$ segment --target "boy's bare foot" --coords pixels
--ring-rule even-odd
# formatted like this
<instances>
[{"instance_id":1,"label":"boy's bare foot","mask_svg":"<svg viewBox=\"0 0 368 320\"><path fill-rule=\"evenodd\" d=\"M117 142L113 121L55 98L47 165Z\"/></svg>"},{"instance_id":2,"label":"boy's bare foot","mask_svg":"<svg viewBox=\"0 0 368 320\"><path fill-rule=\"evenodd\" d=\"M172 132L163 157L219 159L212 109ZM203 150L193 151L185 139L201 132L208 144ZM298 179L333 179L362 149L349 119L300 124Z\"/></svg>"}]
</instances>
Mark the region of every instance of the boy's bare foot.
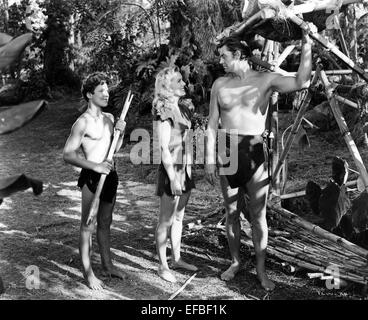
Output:
<instances>
[{"instance_id":1,"label":"boy's bare foot","mask_svg":"<svg viewBox=\"0 0 368 320\"><path fill-rule=\"evenodd\" d=\"M175 269L184 269L190 271L197 271L198 269L197 267L193 265L186 262L180 258L177 262L173 262L172 264L172 268Z\"/></svg>"},{"instance_id":2,"label":"boy's bare foot","mask_svg":"<svg viewBox=\"0 0 368 320\"><path fill-rule=\"evenodd\" d=\"M111 277L111 278L115 277L116 278L123 279L123 280L127 278L127 275L120 270L116 267L115 266L111 266L107 268L104 268L102 271L102 275L106 277Z\"/></svg>"},{"instance_id":3,"label":"boy's bare foot","mask_svg":"<svg viewBox=\"0 0 368 320\"><path fill-rule=\"evenodd\" d=\"M158 271L158 275L163 279L167 281L172 283L176 283L177 281L175 276L171 273L170 269L159 266Z\"/></svg>"},{"instance_id":4,"label":"boy's bare foot","mask_svg":"<svg viewBox=\"0 0 368 320\"><path fill-rule=\"evenodd\" d=\"M103 288L103 282L97 278L94 274L90 274L85 278L87 282L88 287L93 290L102 290Z\"/></svg>"},{"instance_id":5,"label":"boy's bare foot","mask_svg":"<svg viewBox=\"0 0 368 320\"><path fill-rule=\"evenodd\" d=\"M274 290L275 286L275 284L269 279L265 273L266 272L257 272L258 279L260 280L261 284L261 285L266 291L270 291Z\"/></svg>"},{"instance_id":6,"label":"boy's bare foot","mask_svg":"<svg viewBox=\"0 0 368 320\"><path fill-rule=\"evenodd\" d=\"M228 269L224 272L221 275L221 279L225 281L229 281L233 279L238 271L239 271L240 265L239 263L232 263Z\"/></svg>"}]
</instances>

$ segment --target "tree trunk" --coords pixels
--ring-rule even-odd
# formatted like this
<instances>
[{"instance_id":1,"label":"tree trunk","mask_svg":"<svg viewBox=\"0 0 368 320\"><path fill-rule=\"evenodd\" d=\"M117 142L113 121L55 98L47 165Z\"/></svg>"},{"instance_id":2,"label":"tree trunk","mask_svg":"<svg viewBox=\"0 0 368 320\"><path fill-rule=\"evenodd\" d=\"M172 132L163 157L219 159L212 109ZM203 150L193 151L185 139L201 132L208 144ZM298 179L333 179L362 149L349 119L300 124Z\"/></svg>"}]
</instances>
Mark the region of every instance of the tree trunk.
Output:
<instances>
[{"instance_id":1,"label":"tree trunk","mask_svg":"<svg viewBox=\"0 0 368 320\"><path fill-rule=\"evenodd\" d=\"M3 20L4 26L4 32L7 33L9 32L9 14L8 7L9 9L8 0L2 0L2 10L4 14Z\"/></svg>"},{"instance_id":2,"label":"tree trunk","mask_svg":"<svg viewBox=\"0 0 368 320\"><path fill-rule=\"evenodd\" d=\"M182 48L192 47L193 50L192 55L200 55L204 61L212 61L215 57L215 51L216 47L214 41L218 33L221 32L223 25L221 14L221 9L219 4L219 0L186 0L181 4L175 8L174 8L169 18L171 24L170 33L170 44L175 47Z\"/></svg>"}]
</instances>

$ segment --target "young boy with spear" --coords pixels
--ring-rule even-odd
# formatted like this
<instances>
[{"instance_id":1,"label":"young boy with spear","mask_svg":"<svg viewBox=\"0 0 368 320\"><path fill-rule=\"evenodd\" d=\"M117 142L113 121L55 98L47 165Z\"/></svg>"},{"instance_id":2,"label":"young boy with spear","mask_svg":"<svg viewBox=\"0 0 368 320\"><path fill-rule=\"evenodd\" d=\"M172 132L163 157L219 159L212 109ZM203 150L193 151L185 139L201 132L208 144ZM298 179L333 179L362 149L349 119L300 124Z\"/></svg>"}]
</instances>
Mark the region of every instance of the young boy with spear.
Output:
<instances>
[{"instance_id":1,"label":"young boy with spear","mask_svg":"<svg viewBox=\"0 0 368 320\"><path fill-rule=\"evenodd\" d=\"M114 116L102 110L107 107L109 97L108 80L105 74L98 72L90 75L86 78L82 86L82 94L88 103L88 108L74 123L64 148L63 155L64 161L75 166L82 168L78 182L82 192L82 205L79 250L83 268L84 277L89 287L94 290L102 290L103 282L96 277L92 269L91 261L92 245L92 236L97 220L97 239L100 251L103 274L110 277L114 276L123 279L125 275L112 264L110 249L110 229L112 221L112 214L115 203L118 181L118 177L112 157L108 156L118 151L122 145L124 132L126 124L124 119L131 100L127 98L123 112L124 116L117 120L114 129ZM95 213L90 214L91 204L99 197L97 209ZM100 177L103 177L103 188L98 188ZM80 148L85 158L77 153Z\"/></svg>"}]
</instances>

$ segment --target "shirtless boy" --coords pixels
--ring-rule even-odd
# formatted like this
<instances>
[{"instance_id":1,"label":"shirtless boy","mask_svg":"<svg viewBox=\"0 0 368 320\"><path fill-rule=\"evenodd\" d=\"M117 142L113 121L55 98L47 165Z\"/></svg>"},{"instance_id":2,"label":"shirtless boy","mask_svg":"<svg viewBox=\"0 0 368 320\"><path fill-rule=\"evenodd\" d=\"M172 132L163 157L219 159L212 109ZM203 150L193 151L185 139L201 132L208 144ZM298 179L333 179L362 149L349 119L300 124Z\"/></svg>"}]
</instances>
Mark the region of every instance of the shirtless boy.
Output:
<instances>
[{"instance_id":1,"label":"shirtless boy","mask_svg":"<svg viewBox=\"0 0 368 320\"><path fill-rule=\"evenodd\" d=\"M100 251L103 276L124 278L124 274L112 264L110 249L110 229L112 221L112 214L115 203L118 179L114 164L106 160L114 132L114 119L113 115L102 111L108 105L109 93L106 74L96 72L90 75L85 80L82 87L82 94L88 103L87 109L74 123L64 148L63 155L64 161L75 166L82 168L78 182L82 192L82 206L79 250L82 263L84 277L89 287L94 290L102 290L103 282L95 276L91 266L92 243L92 234L97 223L97 239ZM96 221L86 224L89 211L101 174L107 175L100 197L100 202ZM115 129L119 130L120 135L115 152L121 148L126 123L122 120L117 120ZM80 156L78 152L79 148L85 157Z\"/></svg>"}]
</instances>

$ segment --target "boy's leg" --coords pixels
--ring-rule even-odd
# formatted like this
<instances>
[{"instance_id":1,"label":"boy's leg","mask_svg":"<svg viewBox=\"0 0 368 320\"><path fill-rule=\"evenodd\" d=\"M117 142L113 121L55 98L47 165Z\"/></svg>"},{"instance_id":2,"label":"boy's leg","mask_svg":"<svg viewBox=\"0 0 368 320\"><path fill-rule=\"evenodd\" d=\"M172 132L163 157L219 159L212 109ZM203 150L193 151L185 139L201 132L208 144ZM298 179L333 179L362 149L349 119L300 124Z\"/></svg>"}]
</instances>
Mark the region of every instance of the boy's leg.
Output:
<instances>
[{"instance_id":1,"label":"boy's leg","mask_svg":"<svg viewBox=\"0 0 368 320\"><path fill-rule=\"evenodd\" d=\"M226 176L220 176L220 182L223 195L226 212L226 224L227 238L232 261L231 265L226 271L221 274L221 279L227 281L233 279L235 275L239 270L241 262L240 255L240 219L239 221L240 212L237 207L238 196L238 192L239 188L230 188Z\"/></svg>"},{"instance_id":2,"label":"boy's leg","mask_svg":"<svg viewBox=\"0 0 368 320\"><path fill-rule=\"evenodd\" d=\"M158 271L159 276L167 281L172 282L176 282L176 278L171 272L168 265L167 261L166 248L167 250L168 231L172 224L173 219L173 215L178 205L179 197L168 196L165 192L160 198L160 211L159 220L157 225L155 237L156 243L156 248L159 260L159 264Z\"/></svg>"},{"instance_id":3,"label":"boy's leg","mask_svg":"<svg viewBox=\"0 0 368 320\"><path fill-rule=\"evenodd\" d=\"M269 186L268 181L268 175L267 171L263 165L261 165L247 184L247 190L249 197L249 210L251 219L253 243L254 245L256 256L256 267L257 275L264 289L269 290L273 290L275 286L273 282L267 277L265 269L265 262L268 237L268 230L266 218L266 209L268 189Z\"/></svg>"},{"instance_id":4,"label":"boy's leg","mask_svg":"<svg viewBox=\"0 0 368 320\"><path fill-rule=\"evenodd\" d=\"M191 271L196 271L197 267L186 262L182 259L180 254L181 248L181 243L183 220L186 205L189 199L191 191L189 191L180 196L177 208L174 212L171 229L172 258L172 268L182 268Z\"/></svg>"},{"instance_id":5,"label":"boy's leg","mask_svg":"<svg viewBox=\"0 0 368 320\"><path fill-rule=\"evenodd\" d=\"M95 225L87 225L86 222L88 215L91 203L94 195L88 188L85 184L82 189L82 215L81 220L80 233L79 250L82 263L84 277L89 287L94 290L98 290L102 289L103 282L97 278L94 274L92 267L91 261L92 249L92 234L95 228Z\"/></svg>"},{"instance_id":6,"label":"boy's leg","mask_svg":"<svg viewBox=\"0 0 368 320\"><path fill-rule=\"evenodd\" d=\"M111 257L110 246L110 232L112 221L112 216L115 203L115 197L112 203L106 202L101 200L97 217L97 239L100 251L101 259L103 274L110 277L117 277L123 279L127 276L123 272L113 265Z\"/></svg>"}]
</instances>

